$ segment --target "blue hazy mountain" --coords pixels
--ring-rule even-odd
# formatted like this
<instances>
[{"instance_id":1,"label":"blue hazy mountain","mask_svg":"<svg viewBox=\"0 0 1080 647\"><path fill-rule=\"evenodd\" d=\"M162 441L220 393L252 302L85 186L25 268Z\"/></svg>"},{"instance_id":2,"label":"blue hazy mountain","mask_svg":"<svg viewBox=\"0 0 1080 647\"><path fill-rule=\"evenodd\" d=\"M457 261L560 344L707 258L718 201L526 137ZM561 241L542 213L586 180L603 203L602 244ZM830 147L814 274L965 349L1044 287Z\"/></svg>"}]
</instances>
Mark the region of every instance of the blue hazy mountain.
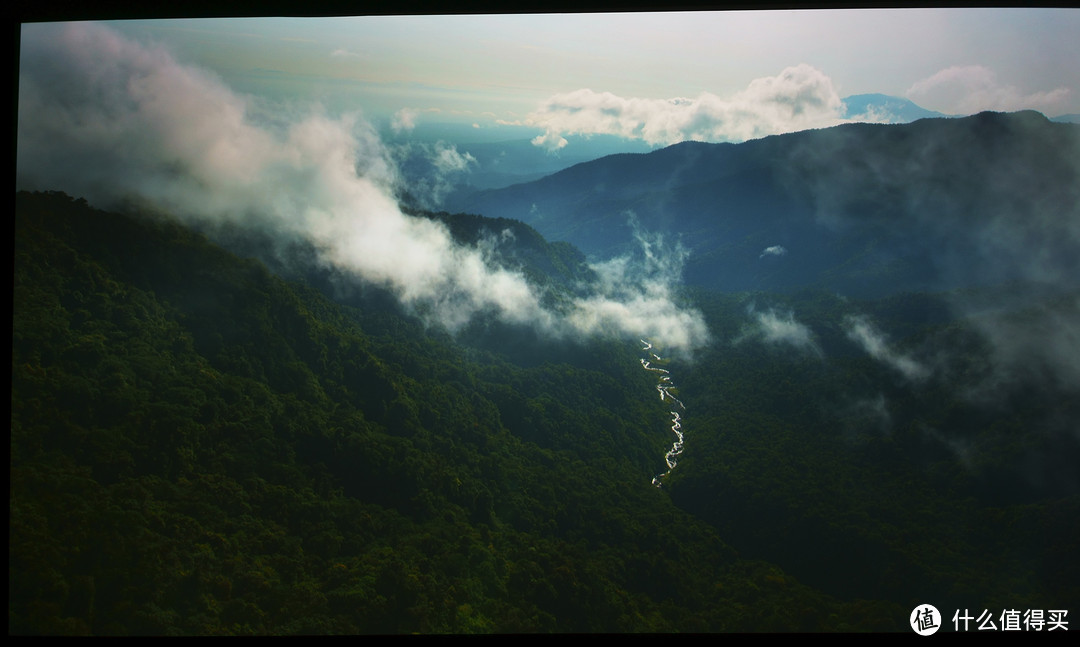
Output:
<instances>
[{"instance_id":1,"label":"blue hazy mountain","mask_svg":"<svg viewBox=\"0 0 1080 647\"><path fill-rule=\"evenodd\" d=\"M532 140L538 133L537 129L523 126L474 127L460 124L418 124L413 130L402 133L383 132L383 136L397 160L404 182L423 207L441 208L447 194L497 188L533 181L577 164L613 154L650 152L654 147L644 142L611 135L568 135L566 147L551 152L533 144Z\"/></svg>"},{"instance_id":2,"label":"blue hazy mountain","mask_svg":"<svg viewBox=\"0 0 1080 647\"><path fill-rule=\"evenodd\" d=\"M471 153L478 162L477 167L467 178L467 183L476 188L498 188L525 181L531 181L577 164L613 154L650 152L654 148L643 141L627 139L611 135L572 135L567 137L568 145L559 151L551 152L536 146L528 139L488 142L464 143L458 147Z\"/></svg>"},{"instance_id":3,"label":"blue hazy mountain","mask_svg":"<svg viewBox=\"0 0 1080 647\"><path fill-rule=\"evenodd\" d=\"M877 93L850 95L842 100L845 108L842 118L848 119L865 118L871 120L886 123L906 123L925 118L935 118L951 116L939 112L924 109L908 99Z\"/></svg>"},{"instance_id":4,"label":"blue hazy mountain","mask_svg":"<svg viewBox=\"0 0 1080 647\"><path fill-rule=\"evenodd\" d=\"M447 209L524 220L548 239L568 241L596 260L625 254L635 246L635 228L678 239L690 253L684 276L689 283L722 290L783 290L817 287L854 295L878 296L906 290L946 289L1023 280L1054 282L1080 275L1075 225L1080 219L1080 186L1076 162L1080 148L1080 127L1050 121L1038 112L1016 113L984 113L966 118L928 119L897 125L859 123L763 138L738 144L681 143L645 154L614 155L578 165L533 182L456 198Z\"/></svg>"}]
</instances>

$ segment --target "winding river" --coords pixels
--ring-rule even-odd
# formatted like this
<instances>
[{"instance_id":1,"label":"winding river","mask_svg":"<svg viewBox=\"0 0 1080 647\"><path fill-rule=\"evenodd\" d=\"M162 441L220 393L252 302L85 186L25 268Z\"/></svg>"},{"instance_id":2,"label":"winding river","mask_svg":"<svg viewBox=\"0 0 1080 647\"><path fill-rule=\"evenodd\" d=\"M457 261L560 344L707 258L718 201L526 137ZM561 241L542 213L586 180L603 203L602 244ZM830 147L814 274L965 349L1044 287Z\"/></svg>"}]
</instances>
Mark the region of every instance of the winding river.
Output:
<instances>
[{"instance_id":1,"label":"winding river","mask_svg":"<svg viewBox=\"0 0 1080 647\"><path fill-rule=\"evenodd\" d=\"M642 367L646 370L661 374L656 387L662 402L670 400L685 412L685 405L669 391L674 388L668 369L651 367L651 361L663 361L660 356L652 352L653 345L645 340L640 340L643 345L642 351L648 355L640 360ZM664 478L668 476L677 464L677 457L682 453L684 445L684 435L681 429L681 417L677 410L671 410L672 424L671 429L677 438L670 449L665 455L665 461L668 468L666 472L656 475L651 482L657 487L662 487Z\"/></svg>"}]
</instances>

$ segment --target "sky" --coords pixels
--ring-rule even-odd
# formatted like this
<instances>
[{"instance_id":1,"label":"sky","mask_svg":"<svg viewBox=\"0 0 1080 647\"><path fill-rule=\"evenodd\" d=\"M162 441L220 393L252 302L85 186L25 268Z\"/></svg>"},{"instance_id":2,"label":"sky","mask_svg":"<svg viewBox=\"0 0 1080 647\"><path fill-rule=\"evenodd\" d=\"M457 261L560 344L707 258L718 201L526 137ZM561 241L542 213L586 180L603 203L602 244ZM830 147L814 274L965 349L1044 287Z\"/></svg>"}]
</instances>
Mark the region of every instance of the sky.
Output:
<instances>
[{"instance_id":1,"label":"sky","mask_svg":"<svg viewBox=\"0 0 1080 647\"><path fill-rule=\"evenodd\" d=\"M924 108L948 114L970 114L984 110L1036 109L1051 117L1080 112L1080 9L877 9L506 15L404 16L116 21L109 26L143 43L162 43L180 60L215 72L233 90L276 99L318 101L332 111L361 110L367 119L407 128L422 121L463 122L488 130L512 124L527 126L543 136L536 144L555 148L564 134L600 132L640 138L658 146L685 138L730 141L836 123L839 99L853 94L880 93L907 98Z\"/></svg>"},{"instance_id":2,"label":"sky","mask_svg":"<svg viewBox=\"0 0 1080 647\"><path fill-rule=\"evenodd\" d=\"M443 226L404 214L396 203L404 182L387 133L407 134L425 123L456 122L479 136L529 138L536 147L557 153L577 135L610 134L659 146L684 140L737 141L844 122L844 96L866 93L892 94L947 114L1032 108L1053 116L1080 112L1080 10L896 10L326 18L225 19L24 24L21 31L16 187L31 190L61 190L103 208L139 205L197 221L204 227L240 224L314 245L322 261L394 292L406 307L455 331L483 312L511 323L536 326L555 338L613 334L689 352L711 338L700 312L677 305L674 295L686 251L641 231L637 256L606 259L593 265L600 280L557 313L544 306L543 290L491 261L499 235L475 249L457 245ZM447 176L475 165L476 159L445 142L427 142L434 166ZM763 315L784 339L799 337L794 322L774 313ZM864 114L859 119L888 122L888 115Z\"/></svg>"}]
</instances>

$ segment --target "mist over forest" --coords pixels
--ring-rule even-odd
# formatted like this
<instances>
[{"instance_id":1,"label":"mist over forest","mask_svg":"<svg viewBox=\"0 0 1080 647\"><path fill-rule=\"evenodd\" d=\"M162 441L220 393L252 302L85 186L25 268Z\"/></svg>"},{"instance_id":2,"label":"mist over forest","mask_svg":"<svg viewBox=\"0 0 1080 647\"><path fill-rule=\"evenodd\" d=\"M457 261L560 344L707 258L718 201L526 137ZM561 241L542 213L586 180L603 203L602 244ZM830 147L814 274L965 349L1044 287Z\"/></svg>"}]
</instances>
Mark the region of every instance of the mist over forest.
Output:
<instances>
[{"instance_id":1,"label":"mist over forest","mask_svg":"<svg viewBox=\"0 0 1080 647\"><path fill-rule=\"evenodd\" d=\"M730 120L794 84L827 98L791 132L774 125L775 113L742 118L739 141L704 141L634 114L681 108L580 92L557 96L536 110L546 129L533 140L468 141L468 126L422 139L418 113L399 111L389 126L315 105L276 106L230 88L221 77L98 24L58 27L53 40L24 40L20 65L13 297L9 632L21 635L219 635L423 633L909 631L912 610L933 603L951 632L953 611L1040 611L1061 622L1080 589L1080 125L1029 110L945 116L887 95L838 96L823 73L800 65L723 103L704 94L698 102ZM621 119L587 136L581 120L617 111ZM878 123L833 123L845 111L878 117Z\"/></svg>"}]
</instances>

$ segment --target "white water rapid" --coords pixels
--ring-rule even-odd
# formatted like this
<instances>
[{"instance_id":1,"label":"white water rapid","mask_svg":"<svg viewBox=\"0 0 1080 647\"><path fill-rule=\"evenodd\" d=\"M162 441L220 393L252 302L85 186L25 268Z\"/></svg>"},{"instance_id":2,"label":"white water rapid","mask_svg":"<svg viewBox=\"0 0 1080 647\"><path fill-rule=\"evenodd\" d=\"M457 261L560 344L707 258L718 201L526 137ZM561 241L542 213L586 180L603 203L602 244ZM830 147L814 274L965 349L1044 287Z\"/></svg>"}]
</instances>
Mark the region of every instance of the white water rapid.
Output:
<instances>
[{"instance_id":1,"label":"white water rapid","mask_svg":"<svg viewBox=\"0 0 1080 647\"><path fill-rule=\"evenodd\" d=\"M677 464L676 458L682 453L684 445L684 435L681 430L681 417L677 410L672 410L672 431L677 438L672 447L665 455L665 461L668 468L666 472L656 475L652 481L653 485L659 488L663 485L662 480L670 474ZM643 357L640 361L645 370L656 372L661 374L656 386L662 402L669 399L685 412L685 405L669 391L674 388L668 369L651 367L649 359ZM643 345L642 351L647 353L647 357L658 362L663 361L659 355L651 352L653 347L651 343L645 340L640 340Z\"/></svg>"}]
</instances>

